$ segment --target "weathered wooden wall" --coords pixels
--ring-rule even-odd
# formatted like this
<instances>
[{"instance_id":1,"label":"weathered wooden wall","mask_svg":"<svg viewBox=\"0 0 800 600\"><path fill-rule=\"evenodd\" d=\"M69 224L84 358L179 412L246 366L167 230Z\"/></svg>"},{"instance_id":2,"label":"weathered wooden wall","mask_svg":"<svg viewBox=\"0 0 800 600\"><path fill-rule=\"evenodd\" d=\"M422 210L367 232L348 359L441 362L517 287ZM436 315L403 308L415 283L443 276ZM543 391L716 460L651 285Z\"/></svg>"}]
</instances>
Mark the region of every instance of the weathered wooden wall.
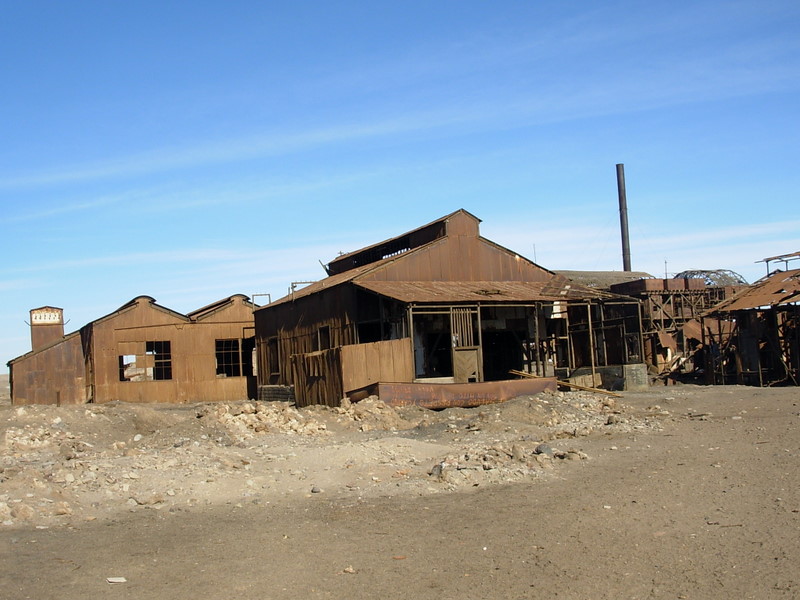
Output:
<instances>
[{"instance_id":1,"label":"weathered wooden wall","mask_svg":"<svg viewBox=\"0 0 800 600\"><path fill-rule=\"evenodd\" d=\"M378 382L412 382L414 378L414 370L413 351L410 337L402 339L346 346L341 348L342 385L345 393L363 388Z\"/></svg>"},{"instance_id":2,"label":"weathered wooden wall","mask_svg":"<svg viewBox=\"0 0 800 600\"><path fill-rule=\"evenodd\" d=\"M295 399L298 406L320 405L339 406L343 395L341 364L341 347L327 350L293 355L290 360L290 374L294 383L294 389Z\"/></svg>"},{"instance_id":3,"label":"weathered wooden wall","mask_svg":"<svg viewBox=\"0 0 800 600\"><path fill-rule=\"evenodd\" d=\"M295 397L298 406L321 404L332 406L339 406L343 397L349 392L361 389L379 382L413 382L413 357L410 338L403 339L362 344L354 344L321 351L293 355L290 361L292 378L295 388Z\"/></svg>"},{"instance_id":4,"label":"weathered wooden wall","mask_svg":"<svg viewBox=\"0 0 800 600\"><path fill-rule=\"evenodd\" d=\"M291 357L327 349L315 347L318 333L320 327L329 327L330 348L351 344L357 341L355 326L356 300L355 290L350 286L338 286L310 296L300 297L296 300L282 303L267 310L260 310L255 312L255 329L258 348L259 384L271 384L290 385L294 383L291 376ZM275 374L269 372L269 338L277 338L277 345L279 372Z\"/></svg>"}]
</instances>

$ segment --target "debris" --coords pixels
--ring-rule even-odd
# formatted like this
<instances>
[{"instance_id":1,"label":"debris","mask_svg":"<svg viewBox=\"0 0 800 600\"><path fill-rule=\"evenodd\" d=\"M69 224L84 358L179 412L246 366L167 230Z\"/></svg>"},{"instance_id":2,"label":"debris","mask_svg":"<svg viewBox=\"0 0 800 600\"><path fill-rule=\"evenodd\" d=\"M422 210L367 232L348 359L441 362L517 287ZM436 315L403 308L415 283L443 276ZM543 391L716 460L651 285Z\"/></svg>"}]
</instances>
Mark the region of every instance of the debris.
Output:
<instances>
[{"instance_id":1,"label":"debris","mask_svg":"<svg viewBox=\"0 0 800 600\"><path fill-rule=\"evenodd\" d=\"M623 396L617 393L602 389L583 386L560 380L557 380L558 385L560 385L574 389L607 395L617 398L622 398ZM539 378L539 376L529 373L511 369L509 373L520 376L530 378Z\"/></svg>"}]
</instances>

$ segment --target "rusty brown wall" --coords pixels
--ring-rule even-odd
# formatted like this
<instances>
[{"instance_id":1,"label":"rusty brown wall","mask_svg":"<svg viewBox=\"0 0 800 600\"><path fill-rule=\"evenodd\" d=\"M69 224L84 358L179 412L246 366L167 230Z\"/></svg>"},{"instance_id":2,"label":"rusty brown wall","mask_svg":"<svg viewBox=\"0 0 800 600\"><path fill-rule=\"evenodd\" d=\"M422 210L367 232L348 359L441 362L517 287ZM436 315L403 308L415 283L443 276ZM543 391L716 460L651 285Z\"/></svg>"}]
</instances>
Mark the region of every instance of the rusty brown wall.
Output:
<instances>
[{"instance_id":1,"label":"rusty brown wall","mask_svg":"<svg viewBox=\"0 0 800 600\"><path fill-rule=\"evenodd\" d=\"M84 359L80 335L75 334L67 337L60 343L33 354L21 358L9 365L12 384L12 404L17 405L40 404L53 404L68 405L85 403L87 398Z\"/></svg>"},{"instance_id":2,"label":"rusty brown wall","mask_svg":"<svg viewBox=\"0 0 800 600\"><path fill-rule=\"evenodd\" d=\"M414 364L412 344L410 337L402 339L346 346L341 348L342 385L345 392L360 389L379 382L414 382Z\"/></svg>"},{"instance_id":3,"label":"rusty brown wall","mask_svg":"<svg viewBox=\"0 0 800 600\"><path fill-rule=\"evenodd\" d=\"M233 305L197 322L193 322L146 302L138 302L135 306L94 324L93 349L95 380L95 402L105 402L117 400L129 402L178 403L201 401L227 401L247 399L247 377L218 378L216 374L215 340L220 339L237 339L252 336L252 314L246 306L235 300ZM169 341L171 347L172 379L164 381L119 381L119 355L136 354L135 348L148 341Z\"/></svg>"},{"instance_id":4,"label":"rusty brown wall","mask_svg":"<svg viewBox=\"0 0 800 600\"><path fill-rule=\"evenodd\" d=\"M30 328L31 332L31 347L33 351L39 350L56 342L64 336L64 327L62 322L57 324L32 324Z\"/></svg>"},{"instance_id":5,"label":"rusty brown wall","mask_svg":"<svg viewBox=\"0 0 800 600\"><path fill-rule=\"evenodd\" d=\"M388 382L413 382L413 357L410 337L405 339L362 344L354 344L321 351L292 355L290 361L292 378L295 388L295 396L298 407L316 404L339 406L341 400L347 392L363 388L381 381Z\"/></svg>"},{"instance_id":6,"label":"rusty brown wall","mask_svg":"<svg viewBox=\"0 0 800 600\"><path fill-rule=\"evenodd\" d=\"M470 236L451 236L436 241L427 247L406 255L402 255L396 260L358 278L363 281L523 281L529 282L548 281L553 277L552 273L484 239Z\"/></svg>"}]
</instances>

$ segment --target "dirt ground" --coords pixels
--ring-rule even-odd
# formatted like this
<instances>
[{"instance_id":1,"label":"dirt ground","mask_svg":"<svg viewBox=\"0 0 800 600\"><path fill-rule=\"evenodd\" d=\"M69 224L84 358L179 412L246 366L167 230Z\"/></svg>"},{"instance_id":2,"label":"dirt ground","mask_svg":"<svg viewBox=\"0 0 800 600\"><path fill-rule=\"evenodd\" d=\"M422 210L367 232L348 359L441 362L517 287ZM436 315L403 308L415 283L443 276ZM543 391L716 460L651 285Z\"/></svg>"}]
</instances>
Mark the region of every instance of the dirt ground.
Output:
<instances>
[{"instance_id":1,"label":"dirt ground","mask_svg":"<svg viewBox=\"0 0 800 600\"><path fill-rule=\"evenodd\" d=\"M800 598L800 431L800 389L674 386L614 398L586 393L550 393L474 409L391 409L373 398L342 409L296 409L290 405L247 402L177 406L108 404L64 407L0 407L0 593L4 599L297 598L587 598Z\"/></svg>"}]
</instances>

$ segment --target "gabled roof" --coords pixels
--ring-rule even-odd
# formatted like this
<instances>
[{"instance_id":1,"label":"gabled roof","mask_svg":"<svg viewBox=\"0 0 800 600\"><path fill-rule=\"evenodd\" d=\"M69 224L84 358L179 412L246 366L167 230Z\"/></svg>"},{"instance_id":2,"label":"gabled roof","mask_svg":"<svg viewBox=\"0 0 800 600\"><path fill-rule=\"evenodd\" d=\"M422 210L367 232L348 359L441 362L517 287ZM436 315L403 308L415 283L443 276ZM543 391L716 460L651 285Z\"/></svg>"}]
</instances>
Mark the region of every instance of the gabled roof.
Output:
<instances>
[{"instance_id":1,"label":"gabled roof","mask_svg":"<svg viewBox=\"0 0 800 600\"><path fill-rule=\"evenodd\" d=\"M103 322L138 306L150 305L155 309L163 312L180 320L189 321L188 317L169 308L157 304L155 298L145 295L140 295L120 307L114 311L90 322L89 324L95 324Z\"/></svg>"},{"instance_id":2,"label":"gabled roof","mask_svg":"<svg viewBox=\"0 0 800 600\"><path fill-rule=\"evenodd\" d=\"M156 303L155 298L145 295L140 295L124 304L114 311L88 323L84 328L109 320L122 313L139 306L148 305L177 319L187 322L208 316L232 302L234 298L241 297L249 303L248 297L242 294L236 294L185 315ZM79 334L79 330L63 336L41 348L26 353L10 360L7 364L13 363L59 344ZM45 308L56 308L54 307L41 307Z\"/></svg>"},{"instance_id":3,"label":"gabled roof","mask_svg":"<svg viewBox=\"0 0 800 600\"><path fill-rule=\"evenodd\" d=\"M336 286L353 280L359 276L381 267L395 261L399 257L389 257L382 260L351 269L342 273L336 274L310 284L283 297L276 300L262 308L270 307L304 297ZM408 252L410 253L419 249L416 249Z\"/></svg>"},{"instance_id":4,"label":"gabled roof","mask_svg":"<svg viewBox=\"0 0 800 600\"><path fill-rule=\"evenodd\" d=\"M34 350L29 351L26 353L9 360L6 364L10 366L14 363L39 353L47 350L72 338L80 335L80 330L62 336L43 346Z\"/></svg>"},{"instance_id":5,"label":"gabled roof","mask_svg":"<svg viewBox=\"0 0 800 600\"><path fill-rule=\"evenodd\" d=\"M405 281L401 282L389 281L356 281L356 286L405 303L429 303L505 302L560 301L591 298L618 298L619 296L599 290L594 290L570 282L562 277L556 277L546 282L498 281Z\"/></svg>"},{"instance_id":6,"label":"gabled roof","mask_svg":"<svg viewBox=\"0 0 800 600\"><path fill-rule=\"evenodd\" d=\"M336 275L354 268L377 262L385 258L398 255L422 246L447 235L447 225L450 219L457 215L467 215L480 224L481 220L462 208L447 215L408 232L349 253L343 254L330 262L325 268L328 275Z\"/></svg>"},{"instance_id":7,"label":"gabled roof","mask_svg":"<svg viewBox=\"0 0 800 600\"><path fill-rule=\"evenodd\" d=\"M800 269L781 272L777 272L762 279L713 307L708 313L727 312L800 303Z\"/></svg>"},{"instance_id":8,"label":"gabled roof","mask_svg":"<svg viewBox=\"0 0 800 600\"><path fill-rule=\"evenodd\" d=\"M249 297L243 294L235 294L233 295L195 310L187 314L190 319L195 321L204 319L221 310L233 304L234 300L238 298L248 305L254 308L257 306L250 301Z\"/></svg>"},{"instance_id":9,"label":"gabled roof","mask_svg":"<svg viewBox=\"0 0 800 600\"><path fill-rule=\"evenodd\" d=\"M556 270L555 272L575 282L588 287L602 289L607 289L613 285L641 279L652 278L652 275L645 272L621 271L588 271L566 270Z\"/></svg>"},{"instance_id":10,"label":"gabled roof","mask_svg":"<svg viewBox=\"0 0 800 600\"><path fill-rule=\"evenodd\" d=\"M380 258L345 270L313 283L261 308L269 308L315 294L346 283L353 283L359 287L406 303L457 302L479 301L518 302L542 300L554 301L583 298L616 298L620 296L574 283L540 266L514 252L479 235L478 228L479 219L466 211L459 210L413 231L341 257L358 257L350 265L377 255L373 252L395 247L391 244L417 232L425 233L419 240L432 239L393 255ZM459 235L478 240L480 247L498 252L494 256L505 256L512 263L536 270L542 277L520 280L519 274L483 281L463 281L450 279L436 280L413 278L379 282L378 272L396 262L411 261L418 255L424 257L424 252L437 252L439 244L448 244ZM458 218L457 233L451 233L446 225L457 216L469 218ZM438 234L428 236L433 230ZM468 261L470 257L464 256L463 260ZM481 256L471 258L480 260Z\"/></svg>"}]
</instances>

